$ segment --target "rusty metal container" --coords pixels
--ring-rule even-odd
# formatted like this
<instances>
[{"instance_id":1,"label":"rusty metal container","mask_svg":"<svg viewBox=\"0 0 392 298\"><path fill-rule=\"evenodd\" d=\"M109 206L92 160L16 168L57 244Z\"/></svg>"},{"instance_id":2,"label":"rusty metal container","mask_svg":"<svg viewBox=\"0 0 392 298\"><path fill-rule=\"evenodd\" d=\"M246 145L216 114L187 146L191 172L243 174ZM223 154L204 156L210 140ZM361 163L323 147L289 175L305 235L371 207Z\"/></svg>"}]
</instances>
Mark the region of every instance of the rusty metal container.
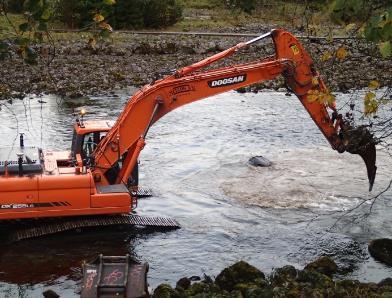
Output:
<instances>
[{"instance_id":1,"label":"rusty metal container","mask_svg":"<svg viewBox=\"0 0 392 298\"><path fill-rule=\"evenodd\" d=\"M98 297L102 298L117 297L135 298L150 297L148 292L147 275L149 267L147 263L137 264L132 262L129 255L123 256L107 256L99 255L93 262L83 264L83 281L81 295L82 298L94 298Z\"/></svg>"}]
</instances>

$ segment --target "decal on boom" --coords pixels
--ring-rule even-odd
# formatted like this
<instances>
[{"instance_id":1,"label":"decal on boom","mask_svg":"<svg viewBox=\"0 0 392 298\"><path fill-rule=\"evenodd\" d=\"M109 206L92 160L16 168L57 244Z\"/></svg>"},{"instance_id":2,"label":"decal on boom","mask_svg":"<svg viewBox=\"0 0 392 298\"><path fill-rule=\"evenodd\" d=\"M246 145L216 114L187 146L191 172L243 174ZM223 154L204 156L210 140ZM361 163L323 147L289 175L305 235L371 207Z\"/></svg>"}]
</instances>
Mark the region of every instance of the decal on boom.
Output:
<instances>
[{"instance_id":1,"label":"decal on boom","mask_svg":"<svg viewBox=\"0 0 392 298\"><path fill-rule=\"evenodd\" d=\"M208 84L211 89L212 88L221 87L235 84L245 82L247 77L246 74L242 74L240 75L234 76L208 81Z\"/></svg>"}]
</instances>

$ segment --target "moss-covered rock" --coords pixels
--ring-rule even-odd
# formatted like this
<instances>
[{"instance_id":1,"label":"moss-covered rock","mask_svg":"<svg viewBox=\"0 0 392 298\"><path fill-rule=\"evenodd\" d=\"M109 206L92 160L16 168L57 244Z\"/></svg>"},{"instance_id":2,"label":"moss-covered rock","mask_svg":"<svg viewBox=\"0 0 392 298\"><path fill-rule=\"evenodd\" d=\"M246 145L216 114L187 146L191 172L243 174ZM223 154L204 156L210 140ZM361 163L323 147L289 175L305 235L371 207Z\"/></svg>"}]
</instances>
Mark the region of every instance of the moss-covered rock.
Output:
<instances>
[{"instance_id":1,"label":"moss-covered rock","mask_svg":"<svg viewBox=\"0 0 392 298\"><path fill-rule=\"evenodd\" d=\"M245 283L253 283L257 279L264 279L265 277L264 273L244 261L240 261L229 267L223 270L216 278L215 283L222 289L229 291L229 292L233 290L236 284Z\"/></svg>"},{"instance_id":2,"label":"moss-covered rock","mask_svg":"<svg viewBox=\"0 0 392 298\"><path fill-rule=\"evenodd\" d=\"M179 298L181 297L179 293L175 290L168 284L160 284L155 290L152 297L155 298Z\"/></svg>"},{"instance_id":3,"label":"moss-covered rock","mask_svg":"<svg viewBox=\"0 0 392 298\"><path fill-rule=\"evenodd\" d=\"M215 281L209 278L202 281L191 284L191 279L183 278L177 282L176 289L171 288L169 284L162 284L155 291L153 297L158 298L176 298L181 297L188 298L267 298L272 297L276 298L283 297L295 298L300 297L349 297L362 298L373 297L392 298L392 278L388 278L378 283L362 283L356 280L341 280L335 281L328 276L316 270L311 266L306 267L311 269L298 270L292 266L287 266L275 269L268 280L263 273L254 267L245 262L239 262L221 271Z\"/></svg>"},{"instance_id":4,"label":"moss-covered rock","mask_svg":"<svg viewBox=\"0 0 392 298\"><path fill-rule=\"evenodd\" d=\"M392 279L392 278L386 278L382 280L378 283L379 288L380 287L382 287L391 288L392 291Z\"/></svg>"},{"instance_id":5,"label":"moss-covered rock","mask_svg":"<svg viewBox=\"0 0 392 298\"><path fill-rule=\"evenodd\" d=\"M191 280L189 278L185 277L177 281L176 285L176 289L182 288L180 289L186 290L190 287L191 283Z\"/></svg>"},{"instance_id":6,"label":"moss-covered rock","mask_svg":"<svg viewBox=\"0 0 392 298\"><path fill-rule=\"evenodd\" d=\"M325 256L323 256L305 266L305 269L310 270L314 270L321 273L330 276L338 272L338 267L334 261L329 257Z\"/></svg>"},{"instance_id":7,"label":"moss-covered rock","mask_svg":"<svg viewBox=\"0 0 392 298\"><path fill-rule=\"evenodd\" d=\"M298 276L298 271L294 266L288 265L281 268L276 268L272 273L270 279L272 284L274 285L278 285L288 281L289 280L295 280Z\"/></svg>"},{"instance_id":8,"label":"moss-covered rock","mask_svg":"<svg viewBox=\"0 0 392 298\"><path fill-rule=\"evenodd\" d=\"M325 275L316 271L312 270L308 270L304 269L306 270L299 271L297 281L301 283L308 284L313 288L323 288L332 287L333 283L332 279Z\"/></svg>"},{"instance_id":9,"label":"moss-covered rock","mask_svg":"<svg viewBox=\"0 0 392 298\"><path fill-rule=\"evenodd\" d=\"M219 287L214 283L207 283L203 281L201 282L195 283L190 286L185 292L185 293L191 297L198 296L198 295L205 296L211 297L207 295L208 294L213 294L215 295L220 293L221 291Z\"/></svg>"},{"instance_id":10,"label":"moss-covered rock","mask_svg":"<svg viewBox=\"0 0 392 298\"><path fill-rule=\"evenodd\" d=\"M257 287L253 288L248 288L245 293L244 296L244 297L249 298L266 298L273 297L273 291L271 287L266 287L262 288Z\"/></svg>"}]
</instances>

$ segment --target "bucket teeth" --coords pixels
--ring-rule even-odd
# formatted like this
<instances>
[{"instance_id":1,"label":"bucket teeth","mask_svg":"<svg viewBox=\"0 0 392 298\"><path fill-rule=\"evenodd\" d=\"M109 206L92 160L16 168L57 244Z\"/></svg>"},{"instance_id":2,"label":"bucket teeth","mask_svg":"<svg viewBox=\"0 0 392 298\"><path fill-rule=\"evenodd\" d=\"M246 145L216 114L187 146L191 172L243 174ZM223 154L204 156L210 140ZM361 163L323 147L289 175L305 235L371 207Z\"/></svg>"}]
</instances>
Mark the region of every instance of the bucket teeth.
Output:
<instances>
[{"instance_id":1,"label":"bucket teeth","mask_svg":"<svg viewBox=\"0 0 392 298\"><path fill-rule=\"evenodd\" d=\"M110 226L116 225L139 226L154 227L175 229L180 227L179 223L174 219L162 217L150 217L135 215L116 215L114 216L100 216L65 219L61 219L54 221L50 221L34 222L34 224L27 226L11 228L10 240L15 241L63 232L65 231L78 229L87 227Z\"/></svg>"}]
</instances>

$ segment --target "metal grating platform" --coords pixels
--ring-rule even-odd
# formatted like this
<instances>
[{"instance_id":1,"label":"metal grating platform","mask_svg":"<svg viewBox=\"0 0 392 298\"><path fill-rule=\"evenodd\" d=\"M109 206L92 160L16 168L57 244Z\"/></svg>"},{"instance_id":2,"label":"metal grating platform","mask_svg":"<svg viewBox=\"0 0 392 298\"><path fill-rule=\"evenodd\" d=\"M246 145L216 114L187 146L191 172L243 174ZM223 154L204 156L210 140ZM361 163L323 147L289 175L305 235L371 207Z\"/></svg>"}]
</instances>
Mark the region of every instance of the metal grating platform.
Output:
<instances>
[{"instance_id":1,"label":"metal grating platform","mask_svg":"<svg viewBox=\"0 0 392 298\"><path fill-rule=\"evenodd\" d=\"M148 188L138 187L137 191L132 191L131 189L131 193L132 195L137 197L138 198L144 198L153 196L153 192L152 190Z\"/></svg>"}]
</instances>

